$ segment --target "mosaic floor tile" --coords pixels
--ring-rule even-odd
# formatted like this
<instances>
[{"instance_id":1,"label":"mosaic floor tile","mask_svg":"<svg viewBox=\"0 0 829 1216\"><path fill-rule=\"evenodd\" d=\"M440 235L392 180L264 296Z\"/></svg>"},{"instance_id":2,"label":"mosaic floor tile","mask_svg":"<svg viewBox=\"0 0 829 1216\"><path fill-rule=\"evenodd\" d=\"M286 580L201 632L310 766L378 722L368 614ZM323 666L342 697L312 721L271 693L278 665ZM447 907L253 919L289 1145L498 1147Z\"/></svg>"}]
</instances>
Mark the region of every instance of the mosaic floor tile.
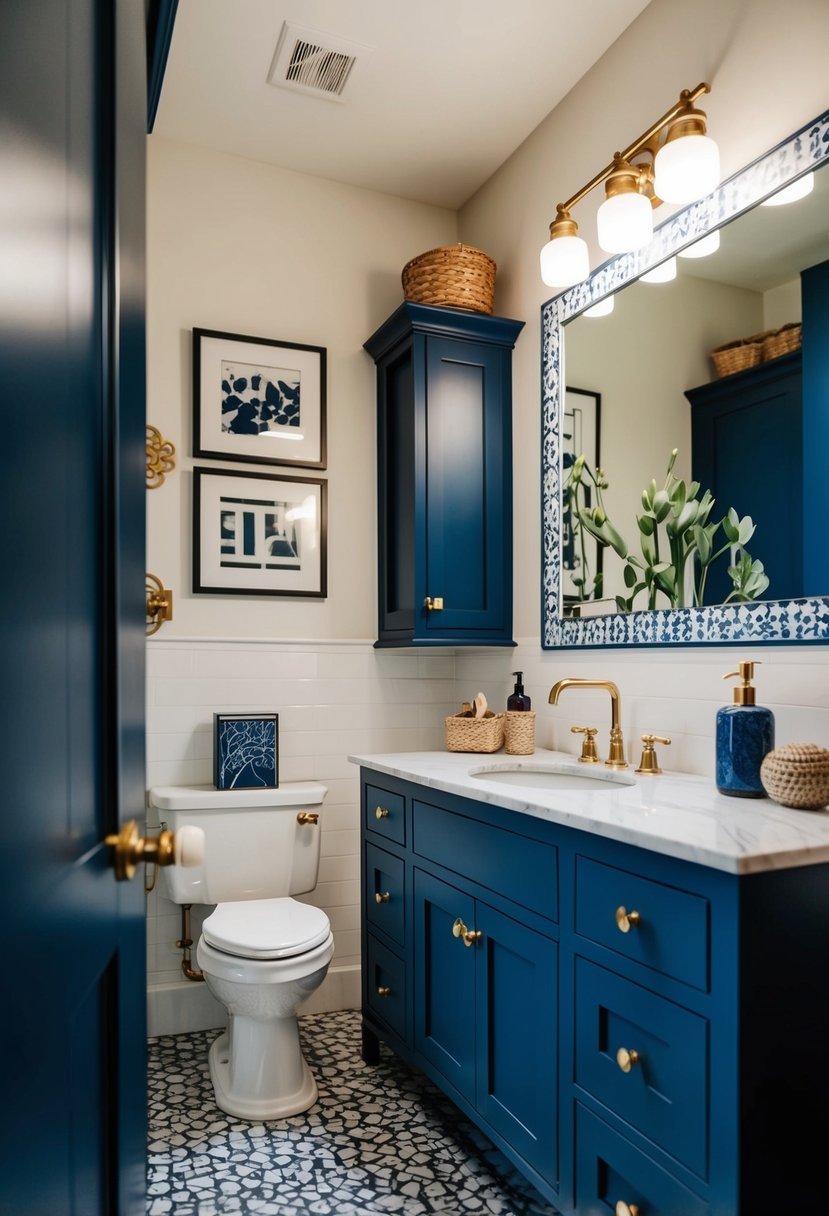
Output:
<instances>
[{"instance_id":1,"label":"mosaic floor tile","mask_svg":"<svg viewBox=\"0 0 829 1216\"><path fill-rule=\"evenodd\" d=\"M555 1210L537 1194L499 1151L431 1083L382 1046L379 1065L367 1066L360 1057L360 1016L355 1010L300 1017L303 1048L320 1090L318 1100L307 1113L254 1125L225 1114L216 1108L207 1065L207 1051L218 1030L152 1039L149 1052L149 1123L147 1216L438 1216L555 1216Z\"/></svg>"}]
</instances>

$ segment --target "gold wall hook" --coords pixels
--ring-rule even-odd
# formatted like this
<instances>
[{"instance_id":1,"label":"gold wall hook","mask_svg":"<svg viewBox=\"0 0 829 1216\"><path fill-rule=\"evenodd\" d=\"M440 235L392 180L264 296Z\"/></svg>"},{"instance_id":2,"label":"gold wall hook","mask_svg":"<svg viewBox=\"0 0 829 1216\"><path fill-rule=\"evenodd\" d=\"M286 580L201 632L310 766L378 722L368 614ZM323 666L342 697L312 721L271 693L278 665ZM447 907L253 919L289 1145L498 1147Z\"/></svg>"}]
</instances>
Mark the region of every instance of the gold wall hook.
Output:
<instances>
[{"instance_id":1,"label":"gold wall hook","mask_svg":"<svg viewBox=\"0 0 829 1216\"><path fill-rule=\"evenodd\" d=\"M146 424L146 474L145 483L147 489L154 489L162 485L167 474L173 471L176 467L175 446L169 441L165 439L156 427Z\"/></svg>"},{"instance_id":2,"label":"gold wall hook","mask_svg":"<svg viewBox=\"0 0 829 1216\"><path fill-rule=\"evenodd\" d=\"M173 620L173 594L171 590L166 589L158 577L146 572L145 577L146 607L146 635L150 636L156 633L164 622Z\"/></svg>"}]
</instances>

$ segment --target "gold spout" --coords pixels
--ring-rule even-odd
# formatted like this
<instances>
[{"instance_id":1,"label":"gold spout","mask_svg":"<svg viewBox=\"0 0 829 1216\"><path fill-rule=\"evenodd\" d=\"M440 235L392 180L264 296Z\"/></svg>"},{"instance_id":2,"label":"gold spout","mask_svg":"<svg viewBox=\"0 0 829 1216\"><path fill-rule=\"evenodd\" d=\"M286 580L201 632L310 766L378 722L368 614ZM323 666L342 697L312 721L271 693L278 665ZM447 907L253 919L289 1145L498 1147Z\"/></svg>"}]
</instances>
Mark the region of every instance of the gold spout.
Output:
<instances>
[{"instance_id":1,"label":"gold spout","mask_svg":"<svg viewBox=\"0 0 829 1216\"><path fill-rule=\"evenodd\" d=\"M621 701L618 688L612 681L577 678L564 678L556 683L551 689L548 700L550 704L557 705L561 692L568 688L600 688L609 692L611 699L611 715L610 748L606 766L614 768L628 768L624 755L624 745L621 724Z\"/></svg>"}]
</instances>

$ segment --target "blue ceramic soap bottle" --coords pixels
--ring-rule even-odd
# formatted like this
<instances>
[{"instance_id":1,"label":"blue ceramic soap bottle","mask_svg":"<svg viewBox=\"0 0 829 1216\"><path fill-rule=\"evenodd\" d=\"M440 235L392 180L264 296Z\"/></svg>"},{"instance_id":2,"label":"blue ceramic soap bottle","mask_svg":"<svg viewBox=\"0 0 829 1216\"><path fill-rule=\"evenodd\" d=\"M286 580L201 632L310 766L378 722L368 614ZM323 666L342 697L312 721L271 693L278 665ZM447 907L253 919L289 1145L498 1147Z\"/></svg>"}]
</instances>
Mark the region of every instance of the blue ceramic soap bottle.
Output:
<instances>
[{"instance_id":1,"label":"blue ceramic soap bottle","mask_svg":"<svg viewBox=\"0 0 829 1216\"><path fill-rule=\"evenodd\" d=\"M765 793L760 778L760 768L764 756L774 748L774 718L770 709L755 704L755 689L752 685L755 662L740 662L738 671L724 675L723 679L739 677L742 683L734 689L734 704L718 711L716 721L716 782L718 790L725 795L740 797L764 797Z\"/></svg>"}]
</instances>

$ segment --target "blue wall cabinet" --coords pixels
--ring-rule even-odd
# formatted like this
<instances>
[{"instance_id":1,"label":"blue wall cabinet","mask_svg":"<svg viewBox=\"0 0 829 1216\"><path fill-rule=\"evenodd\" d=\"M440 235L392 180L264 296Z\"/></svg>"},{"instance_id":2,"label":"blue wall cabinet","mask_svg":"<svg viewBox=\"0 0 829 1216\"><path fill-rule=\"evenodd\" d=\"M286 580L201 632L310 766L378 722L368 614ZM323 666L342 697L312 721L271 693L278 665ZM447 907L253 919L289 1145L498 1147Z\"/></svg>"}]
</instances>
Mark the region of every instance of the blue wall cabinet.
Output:
<instances>
[{"instance_id":1,"label":"blue wall cabinet","mask_svg":"<svg viewBox=\"0 0 829 1216\"><path fill-rule=\"evenodd\" d=\"M827 1210L823 1141L825 1094L829 1085L829 1037L825 1033L829 972L823 961L829 933L829 864L739 876L685 862L371 770L362 771L363 925L363 1048L366 1061L376 1061L381 1040L427 1074L565 1216L603 1216L634 1208L649 1216L763 1216Z\"/></svg>"},{"instance_id":2,"label":"blue wall cabinet","mask_svg":"<svg viewBox=\"0 0 829 1216\"><path fill-rule=\"evenodd\" d=\"M512 524L511 351L524 322L404 302L364 345L377 366L378 472L379 646L485 644L512 645Z\"/></svg>"}]
</instances>

